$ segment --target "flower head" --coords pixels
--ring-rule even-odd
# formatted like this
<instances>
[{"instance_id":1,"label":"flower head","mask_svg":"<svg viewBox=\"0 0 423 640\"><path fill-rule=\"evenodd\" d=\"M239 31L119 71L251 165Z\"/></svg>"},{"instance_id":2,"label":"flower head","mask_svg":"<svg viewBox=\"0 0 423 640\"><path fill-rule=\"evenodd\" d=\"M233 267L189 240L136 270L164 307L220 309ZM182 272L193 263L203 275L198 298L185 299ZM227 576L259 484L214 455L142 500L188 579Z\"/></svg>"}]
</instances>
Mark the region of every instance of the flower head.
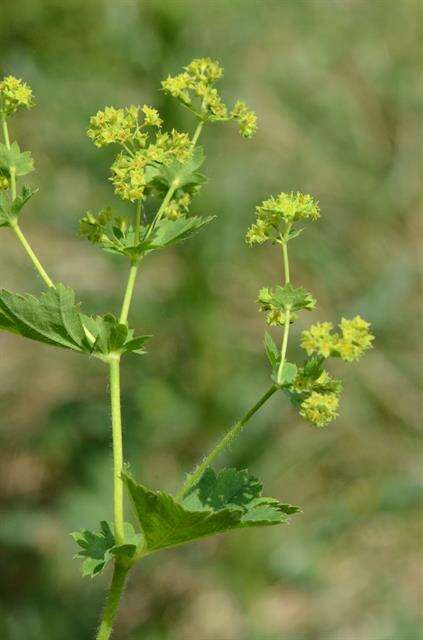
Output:
<instances>
[{"instance_id":1,"label":"flower head","mask_svg":"<svg viewBox=\"0 0 423 640\"><path fill-rule=\"evenodd\" d=\"M333 325L329 322L321 322L313 325L307 330L303 330L301 338L301 347L306 351L309 356L315 353L326 358L332 354L336 343L336 336L332 334Z\"/></svg>"},{"instance_id":2,"label":"flower head","mask_svg":"<svg viewBox=\"0 0 423 640\"><path fill-rule=\"evenodd\" d=\"M11 115L15 113L19 107L30 108L34 105L32 89L23 81L10 75L5 77L0 83L0 111L3 111L7 115Z\"/></svg>"},{"instance_id":3,"label":"flower head","mask_svg":"<svg viewBox=\"0 0 423 640\"><path fill-rule=\"evenodd\" d=\"M256 131L257 116L248 109L244 102L238 101L230 112L214 85L223 75L223 69L218 62L209 58L199 58L193 60L184 68L183 72L173 76L168 76L162 83L162 88L164 92L174 97L198 116L202 121L220 121L237 120L240 134L246 138L251 138Z\"/></svg>"},{"instance_id":4,"label":"flower head","mask_svg":"<svg viewBox=\"0 0 423 640\"><path fill-rule=\"evenodd\" d=\"M369 330L370 324L359 316L349 320L343 318L339 326L341 330L341 334L332 331L333 325L328 322L324 322L313 325L307 330L302 332L301 345L306 351L308 355L315 353L326 358L330 356L336 356L341 357L344 361L351 362L360 358L367 350L371 348L374 337Z\"/></svg>"},{"instance_id":5,"label":"flower head","mask_svg":"<svg viewBox=\"0 0 423 640\"><path fill-rule=\"evenodd\" d=\"M257 221L251 226L246 235L246 239L249 244L260 244L268 240L275 242L280 241L281 237L285 235L287 225L291 226L295 222L308 219L313 220L317 220L320 216L320 212L318 204L311 195L303 194L299 192L295 193L294 192L288 193L281 192L279 195L271 197L261 203L256 209Z\"/></svg>"},{"instance_id":6,"label":"flower head","mask_svg":"<svg viewBox=\"0 0 423 640\"><path fill-rule=\"evenodd\" d=\"M313 424L318 427L323 427L338 416L337 412L339 401L337 395L333 393L320 393L314 390L301 404L300 411L300 415Z\"/></svg>"},{"instance_id":7,"label":"flower head","mask_svg":"<svg viewBox=\"0 0 423 640\"><path fill-rule=\"evenodd\" d=\"M336 349L342 359L348 362L358 360L367 350L371 348L374 337L369 330L370 324L358 315L350 320L342 318L340 325L342 335L338 339L336 345Z\"/></svg>"}]
</instances>

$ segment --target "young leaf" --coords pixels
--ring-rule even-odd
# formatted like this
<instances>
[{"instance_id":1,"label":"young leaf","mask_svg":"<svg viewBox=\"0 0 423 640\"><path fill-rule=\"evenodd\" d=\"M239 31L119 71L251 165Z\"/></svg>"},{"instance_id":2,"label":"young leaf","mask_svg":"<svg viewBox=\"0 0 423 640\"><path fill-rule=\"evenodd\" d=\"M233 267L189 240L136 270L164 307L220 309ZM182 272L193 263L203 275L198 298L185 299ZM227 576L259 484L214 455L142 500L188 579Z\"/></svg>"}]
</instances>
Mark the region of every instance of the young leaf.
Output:
<instances>
[{"instance_id":1,"label":"young leaf","mask_svg":"<svg viewBox=\"0 0 423 640\"><path fill-rule=\"evenodd\" d=\"M12 142L9 150L5 144L0 143L0 169L6 170L9 175L12 168L14 168L16 176L22 176L34 171L34 164L30 151L21 152L17 142Z\"/></svg>"},{"instance_id":2,"label":"young leaf","mask_svg":"<svg viewBox=\"0 0 423 640\"><path fill-rule=\"evenodd\" d=\"M199 231L206 225L215 219L215 215L204 218L194 216L192 217L182 218L174 220L166 219L161 220L157 227L152 234L149 246L152 249L160 248L183 241L191 237Z\"/></svg>"},{"instance_id":3,"label":"young leaf","mask_svg":"<svg viewBox=\"0 0 423 640\"><path fill-rule=\"evenodd\" d=\"M284 362L282 369L282 376L280 381L278 381L277 376L277 372L273 372L272 378L277 385L283 386L291 384L295 378L297 374L297 367L295 364L288 362Z\"/></svg>"},{"instance_id":4,"label":"young leaf","mask_svg":"<svg viewBox=\"0 0 423 640\"><path fill-rule=\"evenodd\" d=\"M112 558L118 556L122 559L130 562L142 540L141 534L136 534L130 523L124 523L124 542L121 546L116 546L113 530L113 525L103 520L100 525L102 530L98 533L89 531L85 529L81 531L70 533L75 541L81 548L74 558L83 559L82 572L83 576L88 576L93 577L99 574Z\"/></svg>"},{"instance_id":5,"label":"young leaf","mask_svg":"<svg viewBox=\"0 0 423 640\"><path fill-rule=\"evenodd\" d=\"M11 211L14 216L18 215L23 207L34 194L38 192L38 188L32 188L28 186L24 185L21 190L21 194L17 195L17 196L13 202L11 207Z\"/></svg>"},{"instance_id":6,"label":"young leaf","mask_svg":"<svg viewBox=\"0 0 423 640\"><path fill-rule=\"evenodd\" d=\"M302 287L295 288L289 282L282 287L278 285L272 290L270 292L272 298L271 302L274 307L282 311L286 311L288 308L293 311L304 309L310 310L314 308L316 303L315 299Z\"/></svg>"},{"instance_id":7,"label":"young leaf","mask_svg":"<svg viewBox=\"0 0 423 640\"><path fill-rule=\"evenodd\" d=\"M11 201L7 193L7 192L0 191L0 227L10 226L10 222L12 217L12 208Z\"/></svg>"},{"instance_id":8,"label":"young leaf","mask_svg":"<svg viewBox=\"0 0 423 640\"><path fill-rule=\"evenodd\" d=\"M265 336L264 341L265 348L268 359L273 370L277 370L276 369L279 363L280 357L280 353L271 335L267 332L265 332Z\"/></svg>"},{"instance_id":9,"label":"young leaf","mask_svg":"<svg viewBox=\"0 0 423 640\"><path fill-rule=\"evenodd\" d=\"M288 522L287 515L296 512L299 508L283 504L272 498L261 497L261 483L245 471L237 471L233 469L224 470L216 474L212 469L208 469L197 484L180 503L173 496L161 491L153 491L138 483L127 473L123 473L123 478L132 499L143 534L144 540L143 551L145 555L161 549L176 546L187 542L233 529L255 526L268 526Z\"/></svg>"},{"instance_id":10,"label":"young leaf","mask_svg":"<svg viewBox=\"0 0 423 640\"><path fill-rule=\"evenodd\" d=\"M11 221L18 215L25 204L39 189L33 189L27 186L23 186L20 194L12 202L7 193L0 191L0 226L10 226Z\"/></svg>"},{"instance_id":11,"label":"young leaf","mask_svg":"<svg viewBox=\"0 0 423 640\"><path fill-rule=\"evenodd\" d=\"M147 335L133 337L135 332L124 324L120 324L118 320L111 314L107 314L103 316L91 317L81 314L81 318L84 325L94 337L95 341L91 348L91 352L106 355L112 352L119 353L133 352L139 354L145 353L143 346L151 336Z\"/></svg>"}]
</instances>

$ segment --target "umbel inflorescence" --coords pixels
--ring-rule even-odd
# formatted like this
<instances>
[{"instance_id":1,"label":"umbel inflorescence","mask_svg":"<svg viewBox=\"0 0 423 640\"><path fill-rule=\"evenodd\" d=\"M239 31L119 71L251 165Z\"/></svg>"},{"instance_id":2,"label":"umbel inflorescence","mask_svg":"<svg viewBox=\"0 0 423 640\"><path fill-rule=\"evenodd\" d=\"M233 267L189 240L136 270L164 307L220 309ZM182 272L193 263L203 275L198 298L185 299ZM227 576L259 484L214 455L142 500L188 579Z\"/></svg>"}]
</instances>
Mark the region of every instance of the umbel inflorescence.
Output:
<instances>
[{"instance_id":1,"label":"umbel inflorescence","mask_svg":"<svg viewBox=\"0 0 423 640\"><path fill-rule=\"evenodd\" d=\"M300 344L307 356L298 364L287 360L290 328L303 310L313 311L317 303L311 293L291 283L287 244L300 235L304 223L317 220L321 212L313 196L289 192L270 197L256 208L257 217L245 236L250 245L268 242L281 248L284 282L261 288L257 302L269 326L281 331L280 347L266 331L265 348L271 367L270 386L254 405L229 430L173 494L148 488L135 480L124 463L120 395L120 360L129 353L143 355L149 335L137 335L128 322L138 274L144 258L188 239L211 223L215 217L191 215L192 199L205 184L206 178L200 171L205 159L203 149L198 143L203 127L209 123L235 121L243 138L251 138L257 129L257 118L241 100L228 109L215 85L224 72L218 62L205 58L191 61L179 74L163 79L162 90L194 115L196 122L194 134L167 128L158 110L150 105L106 106L91 118L87 134L97 147L115 146L110 178L116 195L124 201L128 213L121 217L108 205L97 213L88 211L80 221L80 235L104 251L115 254L128 263L128 275L119 312L95 316L83 313L73 290L51 279L20 227L20 214L37 189L24 185L18 190L18 180L34 170L32 155L10 140L8 122L18 109L34 106L31 87L10 75L0 81L0 117L3 140L0 144L0 227L9 228L19 240L46 287L39 296L0 291L0 330L96 358L108 367L112 422L113 452L113 522L103 521L98 532L83 530L73 534L83 561L83 575L96 576L110 562L114 565L112 582L96 639L109 639L127 573L136 562L156 551L233 529L284 524L299 508L262 495L262 484L246 470L226 469L215 472L211 464L233 442L256 412L277 392L283 392L304 419L321 428L337 416L342 384L325 370L326 360L336 357L348 362L356 361L373 345L368 323L358 316L350 320L342 319L336 332L331 322L317 322L301 333ZM127 491L134 507L136 528L124 518L123 490Z\"/></svg>"}]
</instances>

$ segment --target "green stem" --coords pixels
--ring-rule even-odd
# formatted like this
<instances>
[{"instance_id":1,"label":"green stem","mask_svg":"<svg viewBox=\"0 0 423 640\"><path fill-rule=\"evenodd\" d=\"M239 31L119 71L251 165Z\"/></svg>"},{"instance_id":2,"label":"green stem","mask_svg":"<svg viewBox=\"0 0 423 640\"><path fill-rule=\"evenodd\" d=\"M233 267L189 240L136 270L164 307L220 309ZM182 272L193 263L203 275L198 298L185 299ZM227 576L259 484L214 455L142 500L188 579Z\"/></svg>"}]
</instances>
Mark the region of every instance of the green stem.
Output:
<instances>
[{"instance_id":1,"label":"green stem","mask_svg":"<svg viewBox=\"0 0 423 640\"><path fill-rule=\"evenodd\" d=\"M10 223L13 230L16 236L26 252L33 264L35 268L47 286L50 288L55 286L53 282L43 267L40 262L26 238L20 228L16 220Z\"/></svg>"},{"instance_id":2,"label":"green stem","mask_svg":"<svg viewBox=\"0 0 423 640\"><path fill-rule=\"evenodd\" d=\"M135 284L139 266L139 262L137 261L132 264L130 269L126 287L123 302L119 320L120 324L126 324L133 295Z\"/></svg>"},{"instance_id":3,"label":"green stem","mask_svg":"<svg viewBox=\"0 0 423 640\"><path fill-rule=\"evenodd\" d=\"M18 224L16 218L9 223L19 241L23 247L33 264L45 283L49 288L55 285L43 267L23 233ZM6 147L9 151L11 147L6 115L4 112L1 112L1 119L3 136ZM10 171L11 191L12 201L16 199L17 192L16 179L16 172L14 167L11 167Z\"/></svg>"},{"instance_id":4,"label":"green stem","mask_svg":"<svg viewBox=\"0 0 423 640\"><path fill-rule=\"evenodd\" d=\"M114 471L113 469L114 487L114 528L116 545L120 545L124 543L123 508L123 479L122 481L123 461L122 429L121 412L120 389L120 356L111 356L109 364L110 370L110 388L112 423L113 451Z\"/></svg>"},{"instance_id":5,"label":"green stem","mask_svg":"<svg viewBox=\"0 0 423 640\"><path fill-rule=\"evenodd\" d=\"M204 125L204 121L200 121L197 126L194 133L192 140L193 147L194 146L195 146L201 133L202 129Z\"/></svg>"},{"instance_id":6,"label":"green stem","mask_svg":"<svg viewBox=\"0 0 423 640\"><path fill-rule=\"evenodd\" d=\"M117 612L119 604L123 591L128 571L128 569L115 561L114 571L110 588L108 594L101 622L96 638L96 640L109 640L112 632L113 625Z\"/></svg>"},{"instance_id":7,"label":"green stem","mask_svg":"<svg viewBox=\"0 0 423 640\"><path fill-rule=\"evenodd\" d=\"M289 335L291 315L291 310L287 307L285 314L284 330L281 348L281 356L277 376L278 385L282 383L283 369L285 362ZM288 257L287 240L285 239L282 244L283 262L285 278L285 284L289 284L290 280L289 259ZM290 225L287 230L286 236L289 234Z\"/></svg>"},{"instance_id":8,"label":"green stem","mask_svg":"<svg viewBox=\"0 0 423 640\"><path fill-rule=\"evenodd\" d=\"M266 402L277 390L277 386L273 384L251 409L238 421L232 427L197 467L193 473L189 475L181 490L177 495L177 499L181 500L188 492L200 479L206 470L218 455L224 451L235 439L241 432L251 418Z\"/></svg>"}]
</instances>

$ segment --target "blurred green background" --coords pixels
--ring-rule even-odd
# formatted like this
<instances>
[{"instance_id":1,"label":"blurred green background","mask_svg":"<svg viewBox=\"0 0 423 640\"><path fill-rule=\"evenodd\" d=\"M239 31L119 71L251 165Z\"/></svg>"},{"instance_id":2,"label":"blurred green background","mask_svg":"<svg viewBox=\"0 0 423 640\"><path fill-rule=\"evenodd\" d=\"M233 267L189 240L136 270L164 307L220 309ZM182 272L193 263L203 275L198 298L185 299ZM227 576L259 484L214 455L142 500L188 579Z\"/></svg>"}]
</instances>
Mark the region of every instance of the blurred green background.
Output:
<instances>
[{"instance_id":1,"label":"blurred green background","mask_svg":"<svg viewBox=\"0 0 423 640\"><path fill-rule=\"evenodd\" d=\"M259 132L252 141L241 140L233 126L209 125L204 134L209 182L195 202L194 212L218 214L218 220L194 240L146 260L137 289L131 324L154 337L146 358L127 357L123 369L123 401L127 456L140 479L154 487L172 490L198 457L265 390L269 377L262 346L264 323L254 304L258 288L274 282L281 267L278 252L270 247L249 249L243 239L257 203L272 193L290 189L310 192L319 199L323 216L291 246L293 281L310 289L318 299L318 310L304 319L306 323L360 313L374 324L375 348L359 365L341 367L346 386L339 419L325 430L312 429L281 397L274 397L222 462L249 469L264 478L266 493L304 507L289 527L237 532L151 557L133 572L119 618L116 640L414 640L423 637L419 601L422 591L419 429L423 407L418 393L419 331L416 308L422 129L419 117L422 5L411 0L183 0L114 1L110 0L3 0L0 15L0 63L3 72L23 77L34 89L38 108L14 118L12 136L35 154L37 171L31 179L41 190L26 211L23 226L53 277L75 288L87 311L117 311L127 266L77 238L79 216L116 201L107 179L112 150L96 150L84 134L90 115L107 104L151 103L162 110L170 125L193 131L191 117L159 91L160 80L197 56L217 57L226 69L221 91L229 102L240 96L259 114ZM101 363L2 334L0 357L0 637L4 640L92 640L109 575L82 581L69 532L111 517L111 444L105 368ZM42 285L9 230L0 233L0 286L19 291L39 292Z\"/></svg>"}]
</instances>

